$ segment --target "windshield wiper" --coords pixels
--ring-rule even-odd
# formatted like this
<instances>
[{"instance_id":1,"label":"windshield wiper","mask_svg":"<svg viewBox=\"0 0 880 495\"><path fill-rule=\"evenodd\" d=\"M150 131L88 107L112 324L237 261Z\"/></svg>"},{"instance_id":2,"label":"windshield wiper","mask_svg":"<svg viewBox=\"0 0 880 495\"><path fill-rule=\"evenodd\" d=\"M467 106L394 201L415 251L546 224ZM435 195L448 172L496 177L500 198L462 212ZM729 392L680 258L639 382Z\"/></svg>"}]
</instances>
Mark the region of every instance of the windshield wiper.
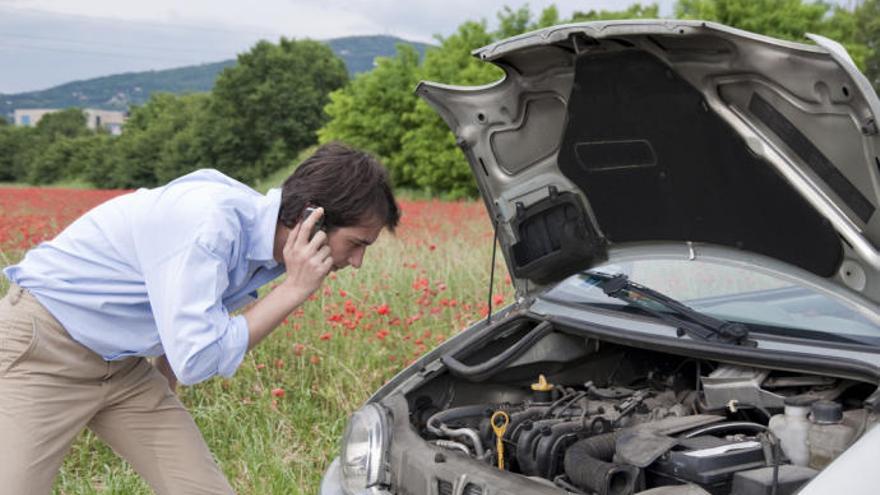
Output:
<instances>
[{"instance_id":1,"label":"windshield wiper","mask_svg":"<svg viewBox=\"0 0 880 495\"><path fill-rule=\"evenodd\" d=\"M738 345L754 345L754 342L748 340L748 327L741 323L724 321L699 312L659 292L631 281L623 274L612 276L591 271L589 276L600 280L597 285L607 296L621 300L675 327L679 337L686 335L696 339ZM655 305L662 307L658 310Z\"/></svg>"}]
</instances>

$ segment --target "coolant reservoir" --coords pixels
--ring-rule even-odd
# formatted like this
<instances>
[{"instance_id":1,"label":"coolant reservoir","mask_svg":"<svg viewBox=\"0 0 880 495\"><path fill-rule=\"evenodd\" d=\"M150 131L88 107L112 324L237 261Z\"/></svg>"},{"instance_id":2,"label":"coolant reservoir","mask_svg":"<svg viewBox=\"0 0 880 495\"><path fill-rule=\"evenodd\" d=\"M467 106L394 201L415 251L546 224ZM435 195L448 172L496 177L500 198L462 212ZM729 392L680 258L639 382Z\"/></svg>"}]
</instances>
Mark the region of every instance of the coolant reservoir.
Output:
<instances>
[{"instance_id":1,"label":"coolant reservoir","mask_svg":"<svg viewBox=\"0 0 880 495\"><path fill-rule=\"evenodd\" d=\"M783 451L793 465L806 466L810 463L810 452L808 446L808 436L811 424L807 417L810 410L810 404L814 399L795 396L786 398L784 404L784 414L774 415L770 420L768 428L779 440Z\"/></svg>"},{"instance_id":2,"label":"coolant reservoir","mask_svg":"<svg viewBox=\"0 0 880 495\"><path fill-rule=\"evenodd\" d=\"M843 452L850 444L855 434L855 428L843 422L842 404L825 400L816 402L812 405L809 418L810 424L808 436L808 443L810 456L809 461L809 466L815 469L822 469Z\"/></svg>"}]
</instances>

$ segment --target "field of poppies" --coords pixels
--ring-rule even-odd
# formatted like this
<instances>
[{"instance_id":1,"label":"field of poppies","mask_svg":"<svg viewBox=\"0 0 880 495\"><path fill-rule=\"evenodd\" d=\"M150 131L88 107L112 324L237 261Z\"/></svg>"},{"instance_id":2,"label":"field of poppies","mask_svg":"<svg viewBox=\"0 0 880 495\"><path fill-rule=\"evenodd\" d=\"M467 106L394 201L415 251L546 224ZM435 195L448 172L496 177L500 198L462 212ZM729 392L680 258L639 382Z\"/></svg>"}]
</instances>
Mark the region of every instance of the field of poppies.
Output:
<instances>
[{"instance_id":1,"label":"field of poppies","mask_svg":"<svg viewBox=\"0 0 880 495\"><path fill-rule=\"evenodd\" d=\"M386 233L368 250L363 268L332 274L314 296L247 357L232 379L217 378L179 391L226 474L239 494L316 493L323 471L338 451L338 443L349 414L376 389L413 360L488 312L487 294L491 264L492 231L482 202L402 201L403 218L395 235ZM124 191L0 188L0 267L16 262L28 247L51 237L86 210ZM151 493L129 466L87 431L76 442L56 482L56 493ZM494 306L502 306L512 301L512 288L500 255L496 265ZM6 280L0 277L0 294L6 291Z\"/></svg>"}]
</instances>

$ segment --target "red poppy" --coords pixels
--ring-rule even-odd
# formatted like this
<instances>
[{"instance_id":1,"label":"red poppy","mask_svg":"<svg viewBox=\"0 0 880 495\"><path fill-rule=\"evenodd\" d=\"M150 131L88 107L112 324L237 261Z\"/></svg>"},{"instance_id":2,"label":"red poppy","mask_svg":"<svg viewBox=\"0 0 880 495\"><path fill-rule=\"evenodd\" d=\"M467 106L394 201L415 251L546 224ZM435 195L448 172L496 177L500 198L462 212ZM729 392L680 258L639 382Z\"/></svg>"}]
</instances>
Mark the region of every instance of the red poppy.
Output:
<instances>
[{"instance_id":1,"label":"red poppy","mask_svg":"<svg viewBox=\"0 0 880 495\"><path fill-rule=\"evenodd\" d=\"M272 389L271 394L273 397L280 398L284 397L285 393L284 389L280 388L276 388Z\"/></svg>"},{"instance_id":2,"label":"red poppy","mask_svg":"<svg viewBox=\"0 0 880 495\"><path fill-rule=\"evenodd\" d=\"M376 310L376 312L380 315L386 315L390 312L389 307L387 304L381 304Z\"/></svg>"}]
</instances>

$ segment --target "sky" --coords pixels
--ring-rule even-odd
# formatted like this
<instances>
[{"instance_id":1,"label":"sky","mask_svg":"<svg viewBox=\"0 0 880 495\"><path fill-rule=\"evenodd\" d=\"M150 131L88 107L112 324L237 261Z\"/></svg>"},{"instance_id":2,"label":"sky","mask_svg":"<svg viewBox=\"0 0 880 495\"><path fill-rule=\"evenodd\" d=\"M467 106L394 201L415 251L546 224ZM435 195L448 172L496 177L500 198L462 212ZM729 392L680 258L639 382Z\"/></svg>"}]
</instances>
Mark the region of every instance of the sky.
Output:
<instances>
[{"instance_id":1,"label":"sky","mask_svg":"<svg viewBox=\"0 0 880 495\"><path fill-rule=\"evenodd\" d=\"M526 0L138 0L0 0L0 95L44 89L67 82L126 72L163 69L230 59L247 50L260 39L276 40L280 37L324 39L354 35L385 34L415 41L433 42L434 35L450 35L463 21L485 19L491 28L495 25L496 13L506 5L518 9ZM594 9L621 10L636 2L632 0L532 0L527 2L535 16L548 5L556 5L563 19L575 12ZM662 16L672 16L674 0L658 0Z\"/></svg>"}]
</instances>

